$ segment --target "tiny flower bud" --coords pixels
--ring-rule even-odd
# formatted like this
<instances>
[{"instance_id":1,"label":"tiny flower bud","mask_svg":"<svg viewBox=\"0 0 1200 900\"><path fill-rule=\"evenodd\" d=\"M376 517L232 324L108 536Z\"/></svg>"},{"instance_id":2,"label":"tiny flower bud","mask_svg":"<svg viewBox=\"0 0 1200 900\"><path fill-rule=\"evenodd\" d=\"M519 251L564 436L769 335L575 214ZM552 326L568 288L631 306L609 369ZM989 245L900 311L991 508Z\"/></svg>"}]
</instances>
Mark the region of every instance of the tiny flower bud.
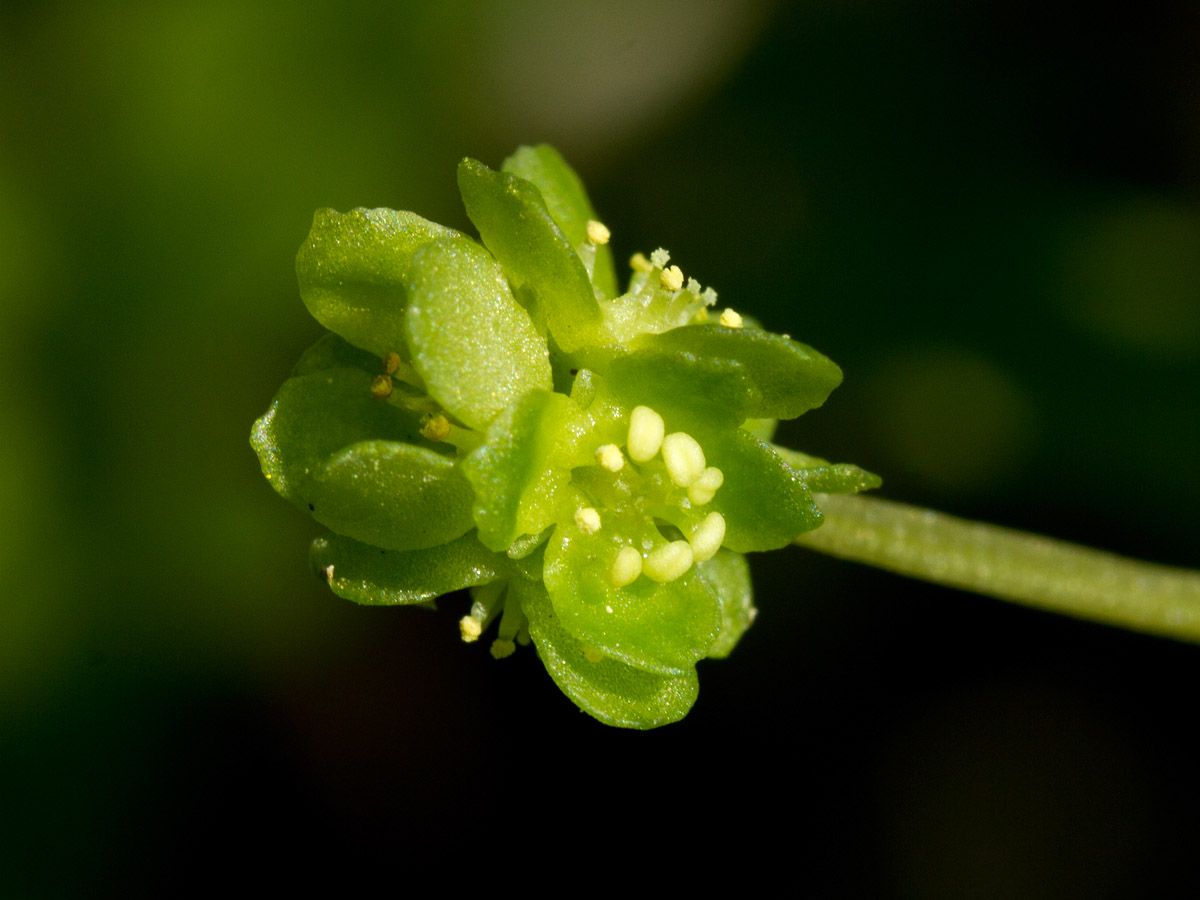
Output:
<instances>
[{"instance_id":1,"label":"tiny flower bud","mask_svg":"<svg viewBox=\"0 0 1200 900\"><path fill-rule=\"evenodd\" d=\"M597 245L604 245L609 242L611 235L610 230L602 223L596 220L588 220L586 227L587 238L593 243Z\"/></svg>"},{"instance_id":2,"label":"tiny flower bud","mask_svg":"<svg viewBox=\"0 0 1200 900\"><path fill-rule=\"evenodd\" d=\"M574 520L578 528L585 534L590 535L595 533L601 529L601 519L597 510L590 507L586 507L577 510L574 515Z\"/></svg>"},{"instance_id":3,"label":"tiny flower bud","mask_svg":"<svg viewBox=\"0 0 1200 900\"><path fill-rule=\"evenodd\" d=\"M675 580L687 572L693 562L693 550L687 541L675 541L656 548L647 555L643 564L643 573L649 578L660 583L667 583Z\"/></svg>"},{"instance_id":4,"label":"tiny flower bud","mask_svg":"<svg viewBox=\"0 0 1200 900\"><path fill-rule=\"evenodd\" d=\"M673 482L680 487L688 487L698 480L705 470L706 464L704 453L698 442L687 433L677 432L666 436L662 444L662 455L668 474Z\"/></svg>"},{"instance_id":5,"label":"tiny flower bud","mask_svg":"<svg viewBox=\"0 0 1200 900\"><path fill-rule=\"evenodd\" d=\"M635 581L641 573L643 568L643 561L640 553L633 546L625 546L619 551L610 571L610 579L614 586L623 587Z\"/></svg>"},{"instance_id":6,"label":"tiny flower bud","mask_svg":"<svg viewBox=\"0 0 1200 900\"><path fill-rule=\"evenodd\" d=\"M632 411L627 440L627 450L631 459L636 462L645 462L653 458L658 452L663 442L665 430L665 426L661 416L653 410L644 406L638 406Z\"/></svg>"}]
</instances>

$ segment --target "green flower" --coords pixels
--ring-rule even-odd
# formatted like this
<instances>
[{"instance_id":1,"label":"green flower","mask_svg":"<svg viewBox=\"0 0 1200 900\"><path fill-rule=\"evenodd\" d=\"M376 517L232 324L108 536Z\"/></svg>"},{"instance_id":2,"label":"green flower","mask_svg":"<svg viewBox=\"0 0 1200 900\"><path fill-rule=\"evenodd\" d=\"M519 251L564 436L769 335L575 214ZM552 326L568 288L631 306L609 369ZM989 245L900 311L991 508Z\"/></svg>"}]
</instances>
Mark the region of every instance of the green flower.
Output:
<instances>
[{"instance_id":1,"label":"green flower","mask_svg":"<svg viewBox=\"0 0 1200 900\"><path fill-rule=\"evenodd\" d=\"M681 719L697 697L696 662L727 655L756 616L744 553L779 548L822 521L810 491L858 491L879 481L853 466L835 466L768 444L775 421L818 407L842 377L832 361L787 337L768 333L730 309L715 313L716 293L683 276L664 250L634 257L628 290L619 295L608 239L576 175L551 147L521 148L497 172L469 158L458 166L459 189L482 243L409 213L388 210L320 211L296 261L301 294L311 313L332 332L306 352L251 435L271 485L334 532L313 542L312 563L339 596L367 604L421 604L466 587L474 600L460 626L463 640L474 641L497 622L491 653L499 659L531 640L551 677L576 704L605 723L645 729Z\"/></svg>"}]
</instances>

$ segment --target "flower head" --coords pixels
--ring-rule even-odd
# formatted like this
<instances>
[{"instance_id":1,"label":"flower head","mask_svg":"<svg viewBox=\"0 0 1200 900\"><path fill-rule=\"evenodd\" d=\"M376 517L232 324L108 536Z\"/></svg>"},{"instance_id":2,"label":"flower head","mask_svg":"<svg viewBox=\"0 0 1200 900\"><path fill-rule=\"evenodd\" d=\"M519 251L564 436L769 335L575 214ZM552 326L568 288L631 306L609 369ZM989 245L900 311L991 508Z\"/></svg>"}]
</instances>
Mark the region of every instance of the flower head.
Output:
<instances>
[{"instance_id":1,"label":"flower head","mask_svg":"<svg viewBox=\"0 0 1200 900\"><path fill-rule=\"evenodd\" d=\"M598 220L577 177L551 147L523 147L496 172L470 158L459 164L459 187L481 242L408 213L388 210L320 211L296 261L302 296L313 315L333 332L306 352L251 435L265 474L277 491L307 510L334 533L313 543L312 562L337 594L363 604L421 603L469 587L473 605L460 624L463 640L475 641L495 624L491 653L499 659L531 640L552 678L580 707L606 723L644 729L682 718L697 697L696 661L727 655L755 616L744 553L781 547L822 521L810 490L859 490L878 481L851 466L831 467L811 457L786 456L767 442L776 419L793 417L820 405L842 378L839 369L821 354L727 309L710 322L715 293L684 274L663 249L633 256L627 291L618 292L607 228Z\"/></svg>"}]
</instances>

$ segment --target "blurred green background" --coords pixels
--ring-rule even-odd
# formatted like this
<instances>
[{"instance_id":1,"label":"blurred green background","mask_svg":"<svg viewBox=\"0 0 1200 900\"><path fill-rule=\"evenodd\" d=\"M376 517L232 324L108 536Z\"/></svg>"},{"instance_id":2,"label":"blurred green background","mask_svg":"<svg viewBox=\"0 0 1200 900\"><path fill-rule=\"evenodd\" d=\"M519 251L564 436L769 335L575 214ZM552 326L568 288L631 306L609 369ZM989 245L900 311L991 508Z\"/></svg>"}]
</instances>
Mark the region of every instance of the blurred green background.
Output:
<instances>
[{"instance_id":1,"label":"blurred green background","mask_svg":"<svg viewBox=\"0 0 1200 900\"><path fill-rule=\"evenodd\" d=\"M1200 649L1039 614L791 550L754 560L761 617L729 661L701 664L702 698L686 722L648 735L610 731L575 711L528 651L502 663L456 640L460 603L432 612L353 608L309 575L304 554L318 527L270 492L247 442L250 425L319 330L298 299L291 262L317 207L394 206L465 229L453 167L466 154L496 166L519 142L551 141L579 168L622 256L660 246L728 303L828 353L847 373L827 407L783 428L785 443L882 473L885 495L1174 564L1200 568L1200 204L1200 15L1187 0L1147 3L1106 24L1033 2L577 2L213 3L4 3L0 23L0 897L187 896L254 882L272 888L472 871L520 880L560 867L601 883L627 884L643 864L675 889L722 874L749 887L782 876L810 896L1037 898L1195 896L1199 743L1192 733Z\"/></svg>"}]
</instances>

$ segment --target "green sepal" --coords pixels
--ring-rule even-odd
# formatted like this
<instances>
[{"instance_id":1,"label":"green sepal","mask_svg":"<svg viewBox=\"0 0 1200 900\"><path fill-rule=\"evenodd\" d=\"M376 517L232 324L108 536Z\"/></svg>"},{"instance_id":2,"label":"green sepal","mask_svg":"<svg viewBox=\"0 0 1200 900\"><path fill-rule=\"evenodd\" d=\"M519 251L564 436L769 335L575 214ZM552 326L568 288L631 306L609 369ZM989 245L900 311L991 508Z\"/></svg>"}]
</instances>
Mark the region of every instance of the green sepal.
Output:
<instances>
[{"instance_id":1,"label":"green sepal","mask_svg":"<svg viewBox=\"0 0 1200 900\"><path fill-rule=\"evenodd\" d=\"M882 485L881 477L852 464L834 464L820 458L776 445L771 445L772 449L805 481L810 491L834 494L858 493L865 490L876 489Z\"/></svg>"},{"instance_id":2,"label":"green sepal","mask_svg":"<svg viewBox=\"0 0 1200 900\"><path fill-rule=\"evenodd\" d=\"M703 448L709 465L720 468L725 480L710 503L694 512L698 513L720 512L727 523L724 546L739 553L777 549L790 544L796 536L817 527L823 520L804 479L781 459L769 446L742 429L704 431L698 429L692 433Z\"/></svg>"},{"instance_id":3,"label":"green sepal","mask_svg":"<svg viewBox=\"0 0 1200 900\"><path fill-rule=\"evenodd\" d=\"M322 325L358 346L384 358L390 352L404 352L403 324L410 262L415 251L428 241L459 235L455 230L433 223L411 212L360 208L343 214L328 208L316 212L310 233L296 256L296 270L301 296L309 311Z\"/></svg>"},{"instance_id":4,"label":"green sepal","mask_svg":"<svg viewBox=\"0 0 1200 900\"><path fill-rule=\"evenodd\" d=\"M556 149L546 143L535 146L522 146L503 162L502 169L530 182L537 187L550 214L573 247L579 247L587 238L587 221L598 219L581 180ZM611 249L608 245L597 245L595 249L595 259L592 282L605 297L613 297L618 291Z\"/></svg>"},{"instance_id":5,"label":"green sepal","mask_svg":"<svg viewBox=\"0 0 1200 900\"><path fill-rule=\"evenodd\" d=\"M337 533L386 549L403 550L430 548L458 537L473 527L472 509L474 496L471 486L452 460L425 448L391 441L375 440L356 443L342 449L315 470L304 492L314 518Z\"/></svg>"},{"instance_id":6,"label":"green sepal","mask_svg":"<svg viewBox=\"0 0 1200 900\"><path fill-rule=\"evenodd\" d=\"M662 675L636 669L611 658L590 662L585 655L585 647L564 629L544 588L537 583L514 580L508 589L516 595L527 618L530 636L547 671L558 686L580 709L607 725L644 730L654 728L684 719L698 696L698 681L694 667L678 675Z\"/></svg>"},{"instance_id":7,"label":"green sepal","mask_svg":"<svg viewBox=\"0 0 1200 900\"><path fill-rule=\"evenodd\" d=\"M493 171L478 161L467 158L458 167L458 184L469 217L479 231L484 244L499 261L514 288L528 294L535 309L535 319L544 319L557 344L568 353L593 338L602 321L600 308L584 265L548 210L538 189L531 183L510 173Z\"/></svg>"},{"instance_id":8,"label":"green sepal","mask_svg":"<svg viewBox=\"0 0 1200 900\"><path fill-rule=\"evenodd\" d=\"M708 658L726 658L756 617L757 611L753 603L753 591L748 562L744 555L722 548L714 557L697 565L698 575L719 598L721 613L721 627L719 635L706 654Z\"/></svg>"},{"instance_id":9,"label":"green sepal","mask_svg":"<svg viewBox=\"0 0 1200 900\"><path fill-rule=\"evenodd\" d=\"M480 540L493 551L504 552L519 536L539 533L554 522L570 481L570 470L563 457L565 440L569 437L571 424L579 416L575 405L564 395L536 389L528 393L499 415L488 428L484 442L460 462L461 469L475 490L474 519L479 529Z\"/></svg>"},{"instance_id":10,"label":"green sepal","mask_svg":"<svg viewBox=\"0 0 1200 900\"><path fill-rule=\"evenodd\" d=\"M426 549L406 551L390 551L336 535L316 539L311 543L309 558L314 571L328 583L335 595L363 605L392 605L424 603L449 592L498 580L505 575L503 560L480 544L472 532L453 541Z\"/></svg>"},{"instance_id":11,"label":"green sepal","mask_svg":"<svg viewBox=\"0 0 1200 900\"><path fill-rule=\"evenodd\" d=\"M405 332L413 366L422 377L431 395L456 417L472 428L483 430L498 413L528 390L552 388L548 346L525 310L516 302L498 263L482 246L466 238L460 237L429 242L413 254Z\"/></svg>"},{"instance_id":12,"label":"green sepal","mask_svg":"<svg viewBox=\"0 0 1200 900\"><path fill-rule=\"evenodd\" d=\"M373 376L359 368L333 368L287 379L265 414L253 424L251 443L259 457L263 473L276 491L304 509L308 501L307 490L314 472L323 466L331 455L350 444L372 438L430 446L420 435L420 424L415 415L372 396L370 390Z\"/></svg>"},{"instance_id":13,"label":"green sepal","mask_svg":"<svg viewBox=\"0 0 1200 900\"><path fill-rule=\"evenodd\" d=\"M659 584L643 575L627 586L616 588L608 577L617 552L624 546L662 545L667 542L647 518L631 516L622 520L612 511L598 532L586 535L572 520L560 523L546 548L543 575L553 606L564 628L581 643L626 664L660 674L684 674L706 653L717 637L721 622L720 603L710 587L696 575L694 568L672 582Z\"/></svg>"},{"instance_id":14,"label":"green sepal","mask_svg":"<svg viewBox=\"0 0 1200 900\"><path fill-rule=\"evenodd\" d=\"M304 352L293 368L291 376L296 377L338 368L351 368L377 375L383 371L381 359L371 352L363 350L351 344L335 333L328 333L319 339Z\"/></svg>"}]
</instances>

